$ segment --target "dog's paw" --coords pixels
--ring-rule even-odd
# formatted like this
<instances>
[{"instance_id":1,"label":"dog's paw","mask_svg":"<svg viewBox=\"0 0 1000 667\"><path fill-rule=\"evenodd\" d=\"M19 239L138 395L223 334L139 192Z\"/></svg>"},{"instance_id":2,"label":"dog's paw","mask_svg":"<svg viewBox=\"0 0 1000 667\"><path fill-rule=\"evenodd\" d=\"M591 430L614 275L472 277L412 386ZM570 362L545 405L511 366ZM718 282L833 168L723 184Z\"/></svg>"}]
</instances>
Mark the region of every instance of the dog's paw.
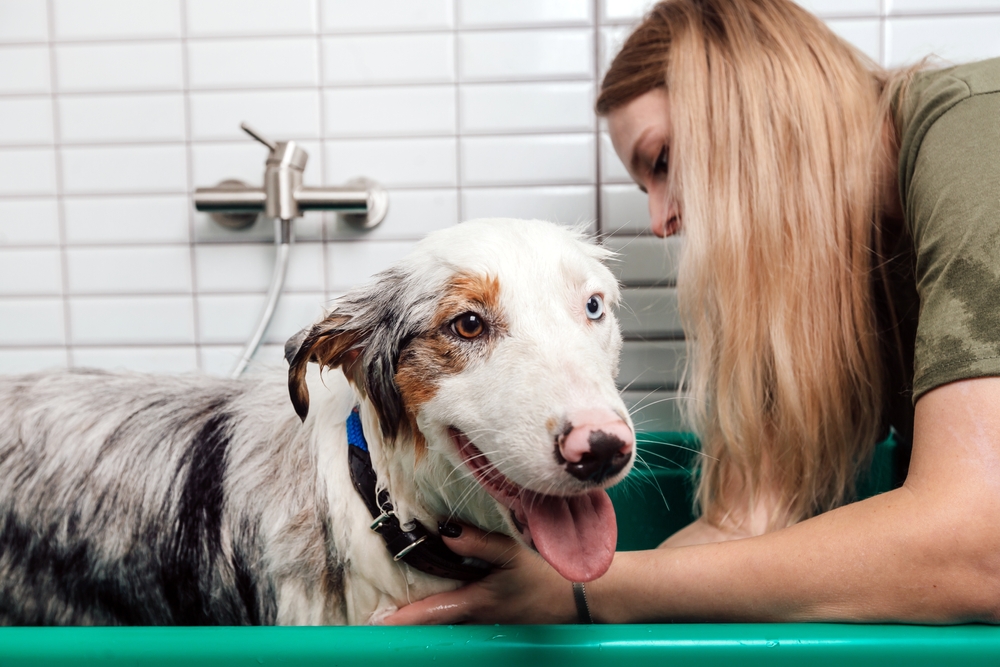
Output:
<instances>
[{"instance_id":1,"label":"dog's paw","mask_svg":"<svg viewBox=\"0 0 1000 667\"><path fill-rule=\"evenodd\" d=\"M375 610L369 617L367 623L369 625L384 625L384 620L389 616L397 611L398 607L394 605L392 605L385 607L381 607Z\"/></svg>"}]
</instances>

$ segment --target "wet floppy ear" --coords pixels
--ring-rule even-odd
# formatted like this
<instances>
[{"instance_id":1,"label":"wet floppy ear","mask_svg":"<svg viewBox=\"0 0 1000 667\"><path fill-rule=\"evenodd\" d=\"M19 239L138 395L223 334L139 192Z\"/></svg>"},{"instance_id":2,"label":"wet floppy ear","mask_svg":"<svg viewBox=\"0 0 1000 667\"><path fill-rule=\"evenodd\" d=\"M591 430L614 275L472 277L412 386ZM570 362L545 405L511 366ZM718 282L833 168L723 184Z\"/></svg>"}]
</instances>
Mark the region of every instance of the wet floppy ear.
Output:
<instances>
[{"instance_id":1,"label":"wet floppy ear","mask_svg":"<svg viewBox=\"0 0 1000 667\"><path fill-rule=\"evenodd\" d=\"M362 353L365 335L363 330L351 326L352 317L335 313L310 328L304 329L286 342L285 355L289 363L288 385L291 400L296 412L303 421L308 414L309 404L309 394L305 379L309 362L315 361L322 367L341 367L348 378L357 380L357 363Z\"/></svg>"}]
</instances>

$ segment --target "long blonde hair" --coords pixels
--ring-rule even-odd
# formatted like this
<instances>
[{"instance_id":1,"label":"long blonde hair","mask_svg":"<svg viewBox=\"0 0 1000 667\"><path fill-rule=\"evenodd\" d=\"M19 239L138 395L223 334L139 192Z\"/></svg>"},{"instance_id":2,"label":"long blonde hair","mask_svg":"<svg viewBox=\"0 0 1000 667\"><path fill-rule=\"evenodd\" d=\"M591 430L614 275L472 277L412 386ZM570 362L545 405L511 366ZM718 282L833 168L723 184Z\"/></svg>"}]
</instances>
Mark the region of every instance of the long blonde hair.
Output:
<instances>
[{"instance_id":1,"label":"long blonde hair","mask_svg":"<svg viewBox=\"0 0 1000 667\"><path fill-rule=\"evenodd\" d=\"M652 9L610 67L596 107L603 115L656 86L665 85L670 97L673 133L668 187L679 203L686 239L678 280L680 307L689 343L685 414L702 443L696 502L710 523L741 522L740 513L761 502L771 505L769 529L778 528L840 505L853 495L855 475L868 458L880 431L885 379L873 294L874 272L878 263L881 193L886 185L884 130L896 81L832 32L820 21L789 0L666 0ZM746 497L752 506L737 506Z\"/></svg>"}]
</instances>

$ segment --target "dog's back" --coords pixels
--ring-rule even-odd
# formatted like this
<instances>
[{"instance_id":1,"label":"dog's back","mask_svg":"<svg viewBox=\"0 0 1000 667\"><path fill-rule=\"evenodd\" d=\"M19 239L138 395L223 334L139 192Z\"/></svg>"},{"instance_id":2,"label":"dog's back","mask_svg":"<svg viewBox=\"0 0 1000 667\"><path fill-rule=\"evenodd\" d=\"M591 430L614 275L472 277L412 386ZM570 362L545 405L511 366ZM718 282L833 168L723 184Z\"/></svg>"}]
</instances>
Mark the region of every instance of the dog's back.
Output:
<instances>
[{"instance_id":1,"label":"dog's back","mask_svg":"<svg viewBox=\"0 0 1000 667\"><path fill-rule=\"evenodd\" d=\"M0 622L11 624L250 624L275 622L277 612L275 583L268 569L270 542L260 534L261 503L272 502L295 514L304 560L319 553L318 571L326 571L322 501L308 472L315 469L279 373L272 381L238 382L200 377L163 377L82 370L0 378L0 577ZM337 587L335 574L314 585ZM277 406L283 407L283 418L275 419ZM241 469L243 480L229 472Z\"/></svg>"}]
</instances>

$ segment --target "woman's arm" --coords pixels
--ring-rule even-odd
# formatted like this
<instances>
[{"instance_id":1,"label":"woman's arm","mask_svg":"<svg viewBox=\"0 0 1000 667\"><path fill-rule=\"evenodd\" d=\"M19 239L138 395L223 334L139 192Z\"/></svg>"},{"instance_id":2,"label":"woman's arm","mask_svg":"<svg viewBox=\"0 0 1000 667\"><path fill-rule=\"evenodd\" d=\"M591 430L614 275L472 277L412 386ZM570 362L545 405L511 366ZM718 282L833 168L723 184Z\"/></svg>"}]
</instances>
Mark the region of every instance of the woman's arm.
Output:
<instances>
[{"instance_id":1,"label":"woman's arm","mask_svg":"<svg viewBox=\"0 0 1000 667\"><path fill-rule=\"evenodd\" d=\"M586 586L594 619L603 622L707 621L899 621L933 623L1000 620L1000 377L955 382L927 393L916 405L913 451L908 477L902 488L827 513L775 533L727 542L618 554L608 574ZM504 538L473 533L453 543L461 551L508 565L481 582L410 605L388 619L390 623L515 622L573 622L576 614L569 585L541 561Z\"/></svg>"}]
</instances>

